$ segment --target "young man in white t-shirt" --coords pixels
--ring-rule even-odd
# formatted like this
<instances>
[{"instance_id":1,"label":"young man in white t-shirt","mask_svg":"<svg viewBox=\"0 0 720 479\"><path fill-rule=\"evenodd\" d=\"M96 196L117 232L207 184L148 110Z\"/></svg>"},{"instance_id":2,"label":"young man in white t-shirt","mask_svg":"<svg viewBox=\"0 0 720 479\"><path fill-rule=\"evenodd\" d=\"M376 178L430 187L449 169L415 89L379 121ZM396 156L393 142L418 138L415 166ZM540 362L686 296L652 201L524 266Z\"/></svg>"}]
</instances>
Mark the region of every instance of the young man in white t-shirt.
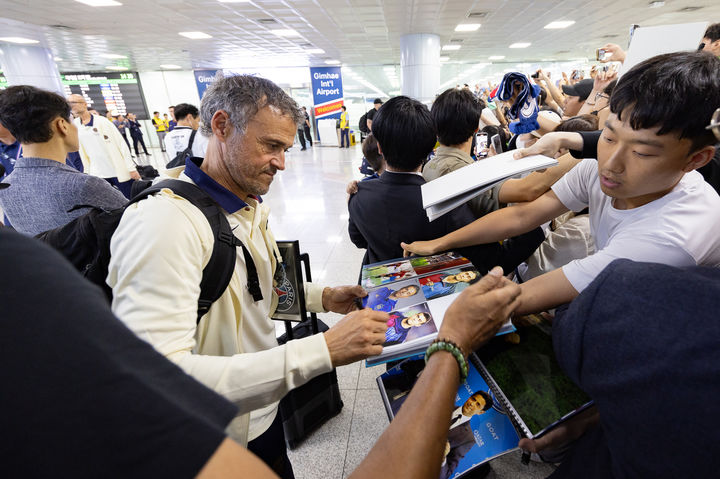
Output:
<instances>
[{"instance_id":1,"label":"young man in white t-shirt","mask_svg":"<svg viewBox=\"0 0 720 479\"><path fill-rule=\"evenodd\" d=\"M707 164L714 155L716 139L707 127L715 109L720 106L720 62L705 52L663 54L642 62L623 75L613 92L610 102L611 111L598 144L598 160L586 159L557 182L550 191L534 201L496 211L464 227L436 240L403 244L406 253L425 255L454 248L497 241L528 231L568 211L589 207L592 233L597 253L530 280L522 285L522 305L516 313L538 312L571 301L614 259L625 258L637 261L662 263L674 266L720 266L720 198L712 187L694 170Z\"/></svg>"},{"instance_id":2,"label":"young man in white t-shirt","mask_svg":"<svg viewBox=\"0 0 720 479\"><path fill-rule=\"evenodd\" d=\"M197 131L199 126L199 109L192 104L182 103L175 106L174 112L177 124L172 131L168 132L165 138L165 142L168 158L172 160L181 152L188 148L190 137L193 131ZM208 138L201 134L196 133L192 146L192 156L204 158L208 143Z\"/></svg>"}]
</instances>

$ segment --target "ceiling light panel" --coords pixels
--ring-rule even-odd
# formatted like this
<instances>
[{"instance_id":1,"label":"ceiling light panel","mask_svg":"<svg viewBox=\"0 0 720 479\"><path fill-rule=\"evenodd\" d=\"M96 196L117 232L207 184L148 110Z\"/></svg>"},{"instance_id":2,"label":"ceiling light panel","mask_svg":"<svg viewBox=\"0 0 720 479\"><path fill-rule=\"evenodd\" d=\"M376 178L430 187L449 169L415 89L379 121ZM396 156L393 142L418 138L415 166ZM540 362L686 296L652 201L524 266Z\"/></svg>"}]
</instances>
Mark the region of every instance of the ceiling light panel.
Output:
<instances>
[{"instance_id":1,"label":"ceiling light panel","mask_svg":"<svg viewBox=\"0 0 720 479\"><path fill-rule=\"evenodd\" d=\"M509 46L509 48L517 49L522 48L526 48L532 45L530 44L532 43L517 42L519 43L514 43Z\"/></svg>"},{"instance_id":2,"label":"ceiling light panel","mask_svg":"<svg viewBox=\"0 0 720 479\"><path fill-rule=\"evenodd\" d=\"M183 36L190 39L205 39L212 38L212 36L200 31L190 31L188 32L179 32L179 35Z\"/></svg>"},{"instance_id":3,"label":"ceiling light panel","mask_svg":"<svg viewBox=\"0 0 720 479\"><path fill-rule=\"evenodd\" d=\"M473 32L478 30L481 26L481 24L460 24L455 27L455 31L458 32Z\"/></svg>"},{"instance_id":4,"label":"ceiling light panel","mask_svg":"<svg viewBox=\"0 0 720 479\"><path fill-rule=\"evenodd\" d=\"M296 31L292 29L272 29L274 30L270 30L270 32L276 35L281 37L285 37L300 36L300 34Z\"/></svg>"},{"instance_id":5,"label":"ceiling light panel","mask_svg":"<svg viewBox=\"0 0 720 479\"><path fill-rule=\"evenodd\" d=\"M460 45L454 44L456 45L446 45L442 46L442 50L445 51L450 51L459 50L461 47L461 45Z\"/></svg>"},{"instance_id":6,"label":"ceiling light panel","mask_svg":"<svg viewBox=\"0 0 720 479\"><path fill-rule=\"evenodd\" d=\"M37 40L20 37L0 37L0 42L4 42L20 44L36 44L40 42Z\"/></svg>"},{"instance_id":7,"label":"ceiling light panel","mask_svg":"<svg viewBox=\"0 0 720 479\"><path fill-rule=\"evenodd\" d=\"M544 29L561 29L566 28L574 24L576 22L574 21L554 21L544 26Z\"/></svg>"},{"instance_id":8,"label":"ceiling light panel","mask_svg":"<svg viewBox=\"0 0 720 479\"><path fill-rule=\"evenodd\" d=\"M74 0L80 3L94 7L120 6L123 4L114 0Z\"/></svg>"}]
</instances>

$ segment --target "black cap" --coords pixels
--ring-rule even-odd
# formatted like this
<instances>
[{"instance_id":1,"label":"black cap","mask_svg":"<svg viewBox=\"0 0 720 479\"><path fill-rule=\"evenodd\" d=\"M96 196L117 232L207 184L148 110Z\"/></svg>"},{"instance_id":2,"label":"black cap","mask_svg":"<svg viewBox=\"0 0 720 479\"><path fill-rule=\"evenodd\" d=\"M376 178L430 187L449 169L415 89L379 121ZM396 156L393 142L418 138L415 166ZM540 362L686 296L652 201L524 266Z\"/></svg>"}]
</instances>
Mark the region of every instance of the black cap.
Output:
<instances>
[{"instance_id":1,"label":"black cap","mask_svg":"<svg viewBox=\"0 0 720 479\"><path fill-rule=\"evenodd\" d=\"M380 98L376 98L374 101L374 104L383 104L383 102Z\"/></svg>"},{"instance_id":2,"label":"black cap","mask_svg":"<svg viewBox=\"0 0 720 479\"><path fill-rule=\"evenodd\" d=\"M573 85L562 85L562 90L566 95L579 97L581 101L585 101L590 94L593 88L594 80L592 79L585 79L581 80Z\"/></svg>"}]
</instances>

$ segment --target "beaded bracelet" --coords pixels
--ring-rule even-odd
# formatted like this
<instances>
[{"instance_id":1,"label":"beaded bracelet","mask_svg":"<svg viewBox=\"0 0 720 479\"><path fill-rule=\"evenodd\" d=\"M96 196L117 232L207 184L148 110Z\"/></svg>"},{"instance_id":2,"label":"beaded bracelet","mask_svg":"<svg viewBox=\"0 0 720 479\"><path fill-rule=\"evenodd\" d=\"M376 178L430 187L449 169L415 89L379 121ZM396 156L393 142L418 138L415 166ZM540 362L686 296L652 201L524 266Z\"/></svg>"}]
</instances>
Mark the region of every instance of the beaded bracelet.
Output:
<instances>
[{"instance_id":1,"label":"beaded bracelet","mask_svg":"<svg viewBox=\"0 0 720 479\"><path fill-rule=\"evenodd\" d=\"M425 355L425 362L427 363L431 355L436 352L441 350L449 352L454 356L458 364L460 371L460 381L461 383L465 381L468 375L468 364L459 347L452 341L445 339L435 339L427 349Z\"/></svg>"}]
</instances>

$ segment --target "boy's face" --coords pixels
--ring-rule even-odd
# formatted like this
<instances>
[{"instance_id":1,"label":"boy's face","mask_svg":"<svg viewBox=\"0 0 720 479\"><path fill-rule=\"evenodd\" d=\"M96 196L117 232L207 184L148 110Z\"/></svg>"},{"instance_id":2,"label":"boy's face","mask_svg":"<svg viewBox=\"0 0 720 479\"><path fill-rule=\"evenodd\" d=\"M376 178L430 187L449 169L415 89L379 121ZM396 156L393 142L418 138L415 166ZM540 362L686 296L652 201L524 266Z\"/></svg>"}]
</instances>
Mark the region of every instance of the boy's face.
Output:
<instances>
[{"instance_id":1,"label":"boy's face","mask_svg":"<svg viewBox=\"0 0 720 479\"><path fill-rule=\"evenodd\" d=\"M619 209L628 209L642 206L669 193L686 172L693 168L687 169L691 158L691 141L687 139L679 139L673 132L662 135L656 135L659 128L633 130L627 122L621 122L614 113L610 113L598 145L598 171L602 191L609 196L615 198L614 206ZM623 116L628 119L630 112L626 112Z\"/></svg>"}]
</instances>

